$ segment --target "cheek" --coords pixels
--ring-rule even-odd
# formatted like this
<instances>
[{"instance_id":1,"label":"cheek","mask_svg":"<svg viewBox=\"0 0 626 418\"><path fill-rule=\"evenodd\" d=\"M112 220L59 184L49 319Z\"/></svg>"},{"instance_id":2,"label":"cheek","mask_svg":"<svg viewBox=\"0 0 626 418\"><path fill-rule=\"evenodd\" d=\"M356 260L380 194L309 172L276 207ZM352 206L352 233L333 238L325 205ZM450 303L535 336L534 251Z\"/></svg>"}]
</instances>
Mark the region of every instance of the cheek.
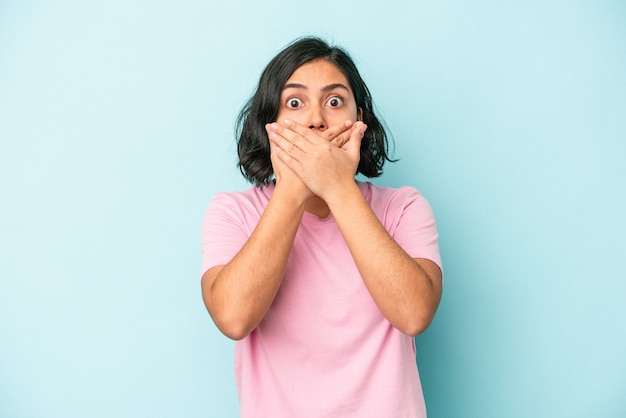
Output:
<instances>
[{"instance_id":1,"label":"cheek","mask_svg":"<svg viewBox=\"0 0 626 418\"><path fill-rule=\"evenodd\" d=\"M348 119L349 119L354 122L361 119L360 118L359 112L355 105L350 107L351 108L347 108L343 116L343 120Z\"/></svg>"},{"instance_id":2,"label":"cheek","mask_svg":"<svg viewBox=\"0 0 626 418\"><path fill-rule=\"evenodd\" d=\"M303 124L306 122L305 117L306 112L300 111L294 111L290 109L287 109L281 106L278 111L277 116L275 122L283 123L285 119L289 119L297 122Z\"/></svg>"},{"instance_id":3,"label":"cheek","mask_svg":"<svg viewBox=\"0 0 626 418\"><path fill-rule=\"evenodd\" d=\"M355 102L347 104L339 109L328 110L326 114L331 126L337 123L342 123L346 120L350 120L353 122L359 120L359 112L357 108Z\"/></svg>"},{"instance_id":4,"label":"cheek","mask_svg":"<svg viewBox=\"0 0 626 418\"><path fill-rule=\"evenodd\" d=\"M289 119L298 123L298 124L305 125L309 122L307 115L303 112L288 112L279 110L277 117L275 122L283 124L285 119Z\"/></svg>"},{"instance_id":5,"label":"cheek","mask_svg":"<svg viewBox=\"0 0 626 418\"><path fill-rule=\"evenodd\" d=\"M277 122L285 118L284 115L284 111L281 109L279 109L276 118L276 120L272 122Z\"/></svg>"},{"instance_id":6,"label":"cheek","mask_svg":"<svg viewBox=\"0 0 626 418\"><path fill-rule=\"evenodd\" d=\"M360 120L360 113L359 109L354 101L353 100L351 104L350 105L346 107L346 111L347 115L346 118L348 118L354 122L355 121Z\"/></svg>"}]
</instances>

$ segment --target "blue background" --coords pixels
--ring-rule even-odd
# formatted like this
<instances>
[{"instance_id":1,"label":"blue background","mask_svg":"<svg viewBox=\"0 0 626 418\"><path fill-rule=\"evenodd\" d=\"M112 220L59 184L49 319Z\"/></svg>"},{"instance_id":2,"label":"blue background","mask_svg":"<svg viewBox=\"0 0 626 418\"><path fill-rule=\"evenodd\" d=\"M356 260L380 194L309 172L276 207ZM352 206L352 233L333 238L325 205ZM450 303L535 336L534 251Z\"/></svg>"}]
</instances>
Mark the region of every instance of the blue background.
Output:
<instances>
[{"instance_id":1,"label":"blue background","mask_svg":"<svg viewBox=\"0 0 626 418\"><path fill-rule=\"evenodd\" d=\"M214 193L248 187L237 171L233 127L237 112L251 94L263 67L283 46L299 35L316 34L343 45L352 53L394 137L398 163L390 165L378 185L414 185L426 195L437 214L446 278L443 300L433 326L417 339L419 364L430 417L626 417L626 269L624 261L626 225L626 3L619 1L395 1L241 2L113 0L107 2L3 0L0 7L0 417L236 417L238 412L232 367L234 344L216 330L202 304L199 285L201 216Z\"/></svg>"}]
</instances>

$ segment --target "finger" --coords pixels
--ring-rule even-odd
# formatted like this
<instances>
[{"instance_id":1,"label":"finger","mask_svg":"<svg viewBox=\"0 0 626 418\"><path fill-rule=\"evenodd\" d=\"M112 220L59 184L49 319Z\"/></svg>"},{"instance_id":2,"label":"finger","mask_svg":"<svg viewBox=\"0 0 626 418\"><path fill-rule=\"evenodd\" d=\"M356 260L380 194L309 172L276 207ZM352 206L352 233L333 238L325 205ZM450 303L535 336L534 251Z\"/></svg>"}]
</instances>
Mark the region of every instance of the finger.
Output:
<instances>
[{"instance_id":1,"label":"finger","mask_svg":"<svg viewBox=\"0 0 626 418\"><path fill-rule=\"evenodd\" d=\"M281 129L279 125L275 123L266 125L266 128L270 142L274 144L279 148L282 154L286 154L293 159L300 161L306 152L299 146L302 146L302 141L296 142L296 138L293 138L293 131Z\"/></svg>"},{"instance_id":2,"label":"finger","mask_svg":"<svg viewBox=\"0 0 626 418\"><path fill-rule=\"evenodd\" d=\"M278 145L275 145L275 153L279 160L283 162L287 167L296 173L300 171L302 165L299 161L286 151Z\"/></svg>"},{"instance_id":3,"label":"finger","mask_svg":"<svg viewBox=\"0 0 626 418\"><path fill-rule=\"evenodd\" d=\"M297 133L281 127L278 123L270 123L265 126L271 145L272 143L280 145L282 144L283 148L287 149L291 149L290 145L297 147L297 144L303 142L299 141L298 142L299 136Z\"/></svg>"},{"instance_id":4,"label":"finger","mask_svg":"<svg viewBox=\"0 0 626 418\"><path fill-rule=\"evenodd\" d=\"M367 125L361 122L357 122L348 141L342 148L346 150L350 154L359 158L360 154L360 148L362 139L367 128Z\"/></svg>"},{"instance_id":5,"label":"finger","mask_svg":"<svg viewBox=\"0 0 626 418\"><path fill-rule=\"evenodd\" d=\"M339 136L347 132L352 128L354 123L350 120L347 120L342 123L338 125L331 127L326 130L322 132L322 136L331 142L336 143ZM343 136L345 142L349 137L349 132L347 136Z\"/></svg>"},{"instance_id":6,"label":"finger","mask_svg":"<svg viewBox=\"0 0 626 418\"><path fill-rule=\"evenodd\" d=\"M314 130L306 127L293 120L285 119L283 123L287 129L290 129L297 134L314 144L326 143L330 141L332 142L337 136L342 135L349 131L353 124L353 121L347 120L340 124L329 128L323 131ZM344 143L349 138L349 134L343 137Z\"/></svg>"},{"instance_id":7,"label":"finger","mask_svg":"<svg viewBox=\"0 0 626 418\"><path fill-rule=\"evenodd\" d=\"M308 143L318 143L323 140L320 138L310 138L306 136L313 133L295 122L288 120L284 120L288 124L284 126L276 122L268 124L267 128L268 130L268 136L273 133L279 137L284 139L303 150L305 149ZM285 150L289 150L286 145L282 147Z\"/></svg>"},{"instance_id":8,"label":"finger","mask_svg":"<svg viewBox=\"0 0 626 418\"><path fill-rule=\"evenodd\" d=\"M353 125L348 129L335 136L330 141L331 144L335 145L340 148L349 141L355 130L360 122L357 122L357 123Z\"/></svg>"},{"instance_id":9,"label":"finger","mask_svg":"<svg viewBox=\"0 0 626 418\"><path fill-rule=\"evenodd\" d=\"M280 134L293 141L294 143L303 139L313 144L319 144L327 142L319 133L295 121L289 119L285 119L282 126L278 124L279 127L277 131Z\"/></svg>"}]
</instances>

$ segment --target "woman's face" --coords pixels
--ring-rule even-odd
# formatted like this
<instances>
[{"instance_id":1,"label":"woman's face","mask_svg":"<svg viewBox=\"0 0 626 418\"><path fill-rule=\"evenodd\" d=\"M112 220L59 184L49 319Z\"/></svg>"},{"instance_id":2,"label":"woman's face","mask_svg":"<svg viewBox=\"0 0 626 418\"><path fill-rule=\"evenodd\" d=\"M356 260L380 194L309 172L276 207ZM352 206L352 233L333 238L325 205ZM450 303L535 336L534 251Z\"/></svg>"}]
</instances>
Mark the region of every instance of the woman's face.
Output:
<instances>
[{"instance_id":1,"label":"woman's face","mask_svg":"<svg viewBox=\"0 0 626 418\"><path fill-rule=\"evenodd\" d=\"M347 120L356 121L358 116L358 111L353 93L348 81L341 71L332 63L324 59L319 59L304 64L297 69L287 81L281 95L277 120L280 124L286 119L290 119L304 126L322 131L334 126L341 124Z\"/></svg>"}]
</instances>

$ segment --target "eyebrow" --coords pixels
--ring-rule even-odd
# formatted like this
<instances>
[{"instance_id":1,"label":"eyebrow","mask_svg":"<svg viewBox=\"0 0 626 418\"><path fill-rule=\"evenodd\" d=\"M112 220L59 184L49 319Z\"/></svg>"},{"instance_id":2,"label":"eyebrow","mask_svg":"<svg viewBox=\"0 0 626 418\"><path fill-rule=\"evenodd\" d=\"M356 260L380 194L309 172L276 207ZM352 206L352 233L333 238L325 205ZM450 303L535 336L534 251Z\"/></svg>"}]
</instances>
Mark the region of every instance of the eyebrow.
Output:
<instances>
[{"instance_id":1,"label":"eyebrow","mask_svg":"<svg viewBox=\"0 0 626 418\"><path fill-rule=\"evenodd\" d=\"M333 83L322 88L321 91L325 92L333 90L337 88L343 89L347 92L349 92L350 91L347 86L341 83ZM303 90L308 90L308 87L302 84L298 83L288 83L290 84L286 84L283 90L290 88L302 89Z\"/></svg>"}]
</instances>

